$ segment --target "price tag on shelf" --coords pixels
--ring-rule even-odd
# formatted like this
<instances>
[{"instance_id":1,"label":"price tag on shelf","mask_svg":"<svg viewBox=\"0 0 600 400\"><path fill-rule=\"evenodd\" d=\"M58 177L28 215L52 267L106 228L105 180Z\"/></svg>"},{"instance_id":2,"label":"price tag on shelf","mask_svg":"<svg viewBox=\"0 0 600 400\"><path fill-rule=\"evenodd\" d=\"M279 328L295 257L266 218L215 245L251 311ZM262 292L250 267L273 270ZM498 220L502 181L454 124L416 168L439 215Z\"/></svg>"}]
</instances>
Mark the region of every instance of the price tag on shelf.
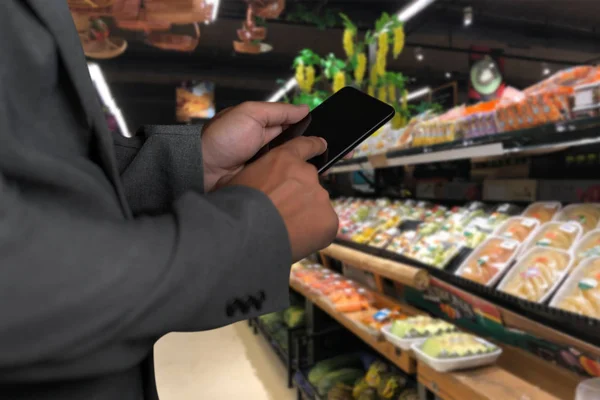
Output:
<instances>
[{"instance_id":1,"label":"price tag on shelf","mask_svg":"<svg viewBox=\"0 0 600 400\"><path fill-rule=\"evenodd\" d=\"M374 169L387 167L388 163L387 159L387 155L384 153L380 153L382 154L378 154L372 155L367 157L369 162Z\"/></svg>"}]
</instances>

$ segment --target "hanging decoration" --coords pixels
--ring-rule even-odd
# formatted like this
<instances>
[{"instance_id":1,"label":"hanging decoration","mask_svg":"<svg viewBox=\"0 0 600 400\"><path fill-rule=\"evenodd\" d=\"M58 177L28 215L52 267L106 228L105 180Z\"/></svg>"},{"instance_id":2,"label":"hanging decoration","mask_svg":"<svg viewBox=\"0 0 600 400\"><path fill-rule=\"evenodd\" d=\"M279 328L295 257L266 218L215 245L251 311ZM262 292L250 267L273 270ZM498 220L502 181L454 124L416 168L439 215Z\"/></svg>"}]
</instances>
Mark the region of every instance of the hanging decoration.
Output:
<instances>
[{"instance_id":1,"label":"hanging decoration","mask_svg":"<svg viewBox=\"0 0 600 400\"><path fill-rule=\"evenodd\" d=\"M200 43L200 31L199 24L211 21L213 9L213 5L204 0L182 0L178 1L162 0L67 0L86 55L91 58L114 58L124 53L127 47L127 41L122 38L110 36L108 26L119 30L142 32L145 37L144 42L149 45L164 50L186 52L194 51ZM100 38L94 36L94 31L90 36L90 26L105 24L108 37Z\"/></svg>"},{"instance_id":2,"label":"hanging decoration","mask_svg":"<svg viewBox=\"0 0 600 400\"><path fill-rule=\"evenodd\" d=\"M345 59L337 58L332 52L323 58L309 49L303 49L294 61L295 75L299 88L289 101L295 104L308 104L312 110L329 96L347 85L351 85L393 106L396 113L391 123L393 130L405 126L410 116L410 112L405 88L406 80L402 73L387 71L387 62L391 52L396 59L404 50L405 38L403 24L395 18L384 13L376 22L374 31L370 31L360 37L357 27L347 15L339 14L344 26L342 41ZM368 65L367 48L372 45L377 46L374 64Z\"/></svg>"},{"instance_id":3,"label":"hanging decoration","mask_svg":"<svg viewBox=\"0 0 600 400\"><path fill-rule=\"evenodd\" d=\"M272 46L263 42L267 36L266 20L278 18L285 8L285 0L246 0L248 5L247 9L246 18L241 29L237 29L237 35L239 40L233 42L234 50L239 53L254 54L264 53L272 50Z\"/></svg>"}]
</instances>

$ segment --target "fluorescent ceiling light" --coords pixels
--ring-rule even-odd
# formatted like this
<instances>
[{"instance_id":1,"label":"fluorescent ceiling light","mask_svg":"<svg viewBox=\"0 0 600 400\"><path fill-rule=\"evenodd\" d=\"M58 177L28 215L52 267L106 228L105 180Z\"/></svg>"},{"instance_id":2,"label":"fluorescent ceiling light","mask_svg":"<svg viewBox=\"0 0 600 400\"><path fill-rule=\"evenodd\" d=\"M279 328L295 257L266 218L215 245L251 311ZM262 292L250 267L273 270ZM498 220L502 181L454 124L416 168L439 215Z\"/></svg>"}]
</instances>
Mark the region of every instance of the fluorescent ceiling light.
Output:
<instances>
[{"instance_id":1,"label":"fluorescent ceiling light","mask_svg":"<svg viewBox=\"0 0 600 400\"><path fill-rule=\"evenodd\" d=\"M208 3L213 5L212 14L212 21L215 21L217 18L219 10L220 2L220 0L208 0Z\"/></svg>"},{"instance_id":2,"label":"fluorescent ceiling light","mask_svg":"<svg viewBox=\"0 0 600 400\"><path fill-rule=\"evenodd\" d=\"M281 88L270 97L267 101L268 102L276 102L278 101L282 98L291 90L295 87L297 86L297 81L295 78L291 78L286 82L282 88Z\"/></svg>"},{"instance_id":3,"label":"fluorescent ceiling light","mask_svg":"<svg viewBox=\"0 0 600 400\"><path fill-rule=\"evenodd\" d=\"M431 92L431 88L429 87L425 87L412 92L410 92L407 96L407 100L410 101L424 96L430 93Z\"/></svg>"},{"instance_id":4,"label":"fluorescent ceiling light","mask_svg":"<svg viewBox=\"0 0 600 400\"><path fill-rule=\"evenodd\" d=\"M97 63L88 63L88 67L90 75L100 97L103 103L115 118L119 128L122 134L127 137L131 137L132 136L128 128L123 116L114 99L107 84L101 69Z\"/></svg>"},{"instance_id":5,"label":"fluorescent ceiling light","mask_svg":"<svg viewBox=\"0 0 600 400\"><path fill-rule=\"evenodd\" d=\"M436 1L437 0L414 0L413 2L402 9L397 15L397 19L403 22L406 22L422 11L424 9Z\"/></svg>"}]
</instances>

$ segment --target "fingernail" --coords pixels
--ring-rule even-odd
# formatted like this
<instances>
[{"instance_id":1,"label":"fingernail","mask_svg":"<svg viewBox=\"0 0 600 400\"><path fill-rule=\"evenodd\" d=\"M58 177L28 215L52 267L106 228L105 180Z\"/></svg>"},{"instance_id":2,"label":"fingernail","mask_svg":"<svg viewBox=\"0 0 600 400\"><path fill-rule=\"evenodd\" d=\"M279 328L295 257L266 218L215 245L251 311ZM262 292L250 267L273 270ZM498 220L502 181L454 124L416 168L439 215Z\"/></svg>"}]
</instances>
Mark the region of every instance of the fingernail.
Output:
<instances>
[{"instance_id":1,"label":"fingernail","mask_svg":"<svg viewBox=\"0 0 600 400\"><path fill-rule=\"evenodd\" d=\"M327 149L327 147L328 145L326 140L324 138L320 137L319 138L325 145Z\"/></svg>"}]
</instances>

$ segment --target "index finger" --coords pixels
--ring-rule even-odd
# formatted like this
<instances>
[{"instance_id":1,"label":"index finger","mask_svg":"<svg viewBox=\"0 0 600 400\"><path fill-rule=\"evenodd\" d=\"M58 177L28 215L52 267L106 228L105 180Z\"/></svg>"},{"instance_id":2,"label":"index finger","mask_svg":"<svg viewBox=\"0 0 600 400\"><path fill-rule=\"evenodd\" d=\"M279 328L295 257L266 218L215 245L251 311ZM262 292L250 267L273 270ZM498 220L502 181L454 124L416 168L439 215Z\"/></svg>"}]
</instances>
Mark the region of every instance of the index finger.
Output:
<instances>
[{"instance_id":1,"label":"index finger","mask_svg":"<svg viewBox=\"0 0 600 400\"><path fill-rule=\"evenodd\" d=\"M282 103L256 102L247 102L240 105L240 110L258 122L263 128L286 125L290 125L298 122L308 115L309 109L306 105L298 106Z\"/></svg>"},{"instance_id":2,"label":"index finger","mask_svg":"<svg viewBox=\"0 0 600 400\"><path fill-rule=\"evenodd\" d=\"M327 143L324 139L317 137L297 137L282 145L278 148L284 148L292 151L301 158L306 161L323 153L324 153L327 148Z\"/></svg>"}]
</instances>

